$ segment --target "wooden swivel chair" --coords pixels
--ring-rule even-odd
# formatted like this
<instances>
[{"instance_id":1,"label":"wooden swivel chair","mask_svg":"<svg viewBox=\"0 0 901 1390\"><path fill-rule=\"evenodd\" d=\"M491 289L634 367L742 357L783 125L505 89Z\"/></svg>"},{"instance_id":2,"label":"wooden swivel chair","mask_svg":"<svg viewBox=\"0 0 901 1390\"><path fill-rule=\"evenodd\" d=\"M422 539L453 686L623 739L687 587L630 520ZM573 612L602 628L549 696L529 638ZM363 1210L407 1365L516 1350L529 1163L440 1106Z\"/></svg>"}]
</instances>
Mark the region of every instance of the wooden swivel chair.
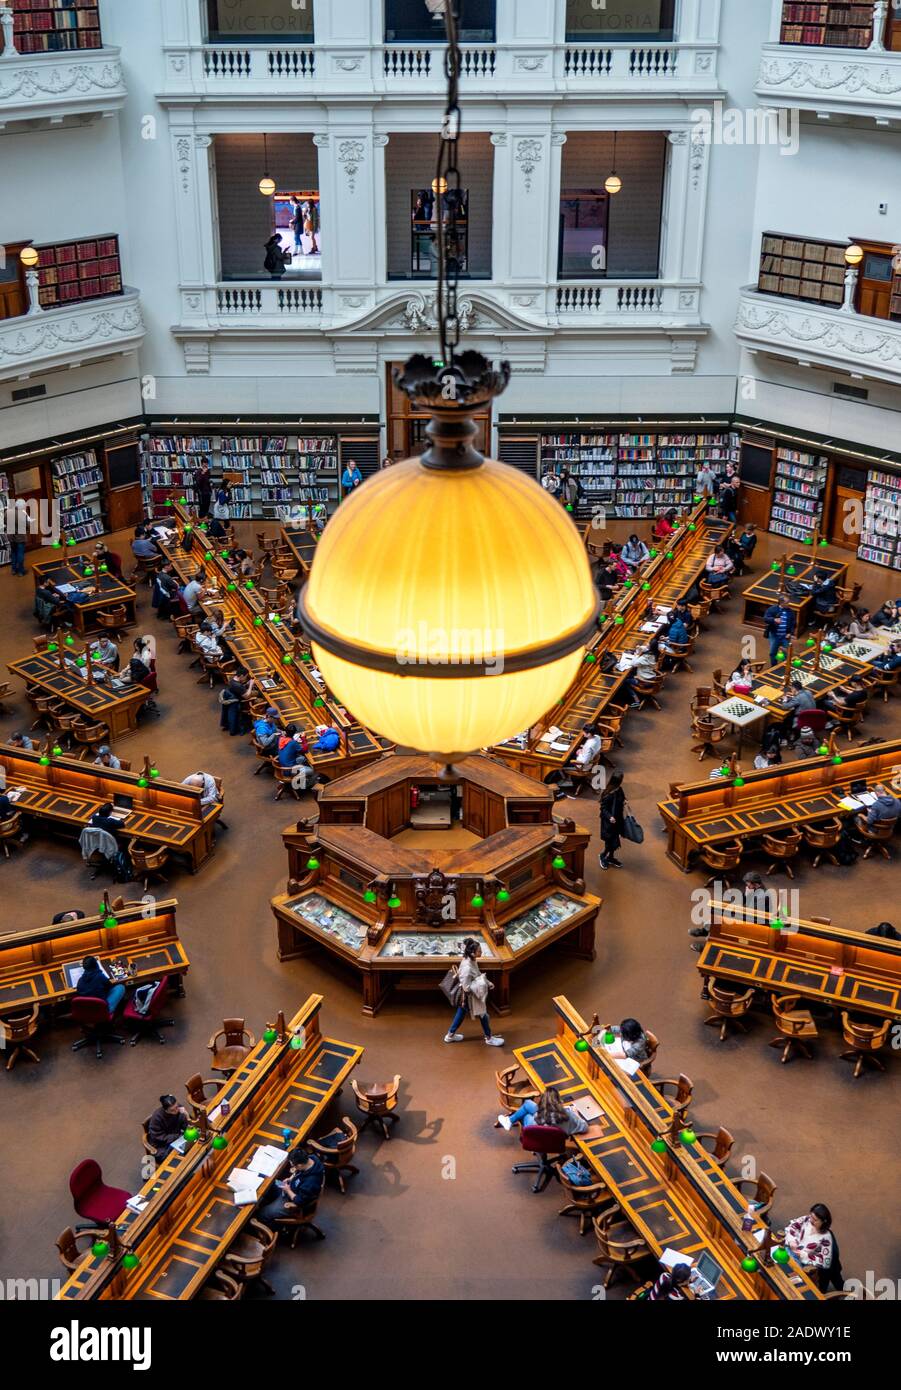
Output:
<instances>
[{"instance_id":1,"label":"wooden swivel chair","mask_svg":"<svg viewBox=\"0 0 901 1390\"><path fill-rule=\"evenodd\" d=\"M790 879L794 880L794 873L790 861L798 855L803 841L801 829L793 829L782 835L778 835L768 832L762 834L762 847L771 858L771 862L765 873L771 874L775 872L777 866L782 865Z\"/></svg>"},{"instance_id":2,"label":"wooden swivel chair","mask_svg":"<svg viewBox=\"0 0 901 1390\"><path fill-rule=\"evenodd\" d=\"M517 1063L496 1073L496 1083L501 1112L511 1114L523 1104L526 1099L537 1101L541 1092L532 1083Z\"/></svg>"},{"instance_id":3,"label":"wooden swivel chair","mask_svg":"<svg viewBox=\"0 0 901 1390\"><path fill-rule=\"evenodd\" d=\"M580 797L582 791L586 785L590 787L597 772L602 763L602 758L600 753L589 765L583 767L573 764L569 765L566 770L566 775L572 784L572 789L568 794L574 799Z\"/></svg>"},{"instance_id":4,"label":"wooden swivel chair","mask_svg":"<svg viewBox=\"0 0 901 1390\"><path fill-rule=\"evenodd\" d=\"M11 1071L21 1053L37 1064L41 1058L27 1045L38 1031L40 1010L36 1003L30 1012L0 1019L0 1034L3 1038L8 1055L6 1070Z\"/></svg>"},{"instance_id":5,"label":"wooden swivel chair","mask_svg":"<svg viewBox=\"0 0 901 1390\"><path fill-rule=\"evenodd\" d=\"M77 720L72 724L71 732L75 742L87 753L95 750L98 745L109 742L109 730L105 723L98 722L90 723L83 720Z\"/></svg>"},{"instance_id":6,"label":"wooden swivel chair","mask_svg":"<svg viewBox=\"0 0 901 1390\"><path fill-rule=\"evenodd\" d=\"M276 1291L266 1279L264 1271L277 1242L277 1234L260 1221L251 1219L229 1248L224 1257L221 1268L232 1280L245 1288L256 1283L271 1295Z\"/></svg>"},{"instance_id":7,"label":"wooden swivel chair","mask_svg":"<svg viewBox=\"0 0 901 1390\"><path fill-rule=\"evenodd\" d=\"M884 820L877 820L872 826L868 826L865 814L859 814L855 821L855 825L858 832L867 842L867 846L863 853L862 858L867 859L871 857L874 852L878 852L884 859L891 860L891 855L887 847L888 842L893 838L898 819Z\"/></svg>"},{"instance_id":8,"label":"wooden swivel chair","mask_svg":"<svg viewBox=\"0 0 901 1390\"><path fill-rule=\"evenodd\" d=\"M864 718L867 708L867 703L865 702L852 708L844 709L838 705L830 707L829 713L838 726L846 732L848 742L852 741L856 730Z\"/></svg>"},{"instance_id":9,"label":"wooden swivel chair","mask_svg":"<svg viewBox=\"0 0 901 1390\"><path fill-rule=\"evenodd\" d=\"M702 578L699 582L699 591L702 599L710 604L710 610L719 614L721 604L727 602L732 598L728 583L717 585L710 585L706 579Z\"/></svg>"},{"instance_id":10,"label":"wooden swivel chair","mask_svg":"<svg viewBox=\"0 0 901 1390\"><path fill-rule=\"evenodd\" d=\"M635 696L639 705L639 710L643 711L646 704L651 703L655 709L659 711L661 707L656 697L662 689L665 679L664 673L658 671L657 675L649 680L643 680L636 677L633 687Z\"/></svg>"},{"instance_id":11,"label":"wooden swivel chair","mask_svg":"<svg viewBox=\"0 0 901 1390\"><path fill-rule=\"evenodd\" d=\"M241 1018L230 1018L223 1021L222 1028L213 1035L207 1045L212 1054L211 1069L220 1073L227 1078L238 1068L255 1045L255 1038L252 1032L245 1028L245 1020Z\"/></svg>"},{"instance_id":12,"label":"wooden swivel chair","mask_svg":"<svg viewBox=\"0 0 901 1390\"><path fill-rule=\"evenodd\" d=\"M567 1204L558 1212L559 1216L576 1216L579 1221L579 1234L585 1236L591 1227L594 1218L616 1201L605 1182L599 1180L592 1183L579 1185L571 1182L561 1168L557 1168L556 1175L567 1199Z\"/></svg>"},{"instance_id":13,"label":"wooden swivel chair","mask_svg":"<svg viewBox=\"0 0 901 1390\"><path fill-rule=\"evenodd\" d=\"M399 1117L396 1113L401 1077L398 1073L388 1085L377 1084L362 1091L354 1078L351 1082L358 1110L365 1117L360 1132L372 1124L378 1128L387 1141L392 1136L387 1122L395 1123Z\"/></svg>"},{"instance_id":14,"label":"wooden swivel chair","mask_svg":"<svg viewBox=\"0 0 901 1390\"><path fill-rule=\"evenodd\" d=\"M9 700L13 697L13 691L9 682L0 682L0 714L6 716L12 714L12 710L9 704Z\"/></svg>"},{"instance_id":15,"label":"wooden swivel chair","mask_svg":"<svg viewBox=\"0 0 901 1390\"><path fill-rule=\"evenodd\" d=\"M69 1272L74 1271L81 1263L86 1252L97 1239L108 1239L108 1231L106 1227L80 1226L77 1231L70 1227L65 1228L55 1242L62 1265ZM84 1241L84 1248L79 1250L79 1244Z\"/></svg>"},{"instance_id":16,"label":"wooden swivel chair","mask_svg":"<svg viewBox=\"0 0 901 1390\"><path fill-rule=\"evenodd\" d=\"M676 1079L669 1079L653 1080L652 1084L661 1096L668 1100L683 1126L687 1123L687 1114L693 1095L693 1082L683 1073Z\"/></svg>"},{"instance_id":17,"label":"wooden swivel chair","mask_svg":"<svg viewBox=\"0 0 901 1390\"><path fill-rule=\"evenodd\" d=\"M308 1148L319 1157L324 1166L327 1177L331 1176L335 1179L342 1194L346 1192L347 1178L359 1173L359 1169L352 1163L358 1140L358 1128L348 1117L343 1117L334 1131L319 1140L308 1140Z\"/></svg>"},{"instance_id":18,"label":"wooden swivel chair","mask_svg":"<svg viewBox=\"0 0 901 1390\"><path fill-rule=\"evenodd\" d=\"M272 1218L277 1233L291 1233L290 1247L294 1249L301 1234L305 1231L311 1231L317 1240L325 1240L325 1232L316 1224L314 1219L317 1213L318 1199L302 1210L288 1213L281 1216Z\"/></svg>"},{"instance_id":19,"label":"wooden swivel chair","mask_svg":"<svg viewBox=\"0 0 901 1390\"><path fill-rule=\"evenodd\" d=\"M141 846L137 839L133 838L129 842L128 851L132 864L135 879L143 882L145 894L149 889L149 881L155 877L164 883L168 881L162 873L162 869L167 865L170 851L164 846L152 850L149 846Z\"/></svg>"},{"instance_id":20,"label":"wooden swivel chair","mask_svg":"<svg viewBox=\"0 0 901 1390\"><path fill-rule=\"evenodd\" d=\"M128 618L125 606L120 605L108 610L98 610L96 614L97 623L105 631L113 634L116 642L122 642L124 635L124 631L127 625Z\"/></svg>"},{"instance_id":21,"label":"wooden swivel chair","mask_svg":"<svg viewBox=\"0 0 901 1390\"><path fill-rule=\"evenodd\" d=\"M888 671L873 667L872 672L872 689L877 692L881 691L884 704L888 702L891 690L899 683L900 670Z\"/></svg>"},{"instance_id":22,"label":"wooden swivel chair","mask_svg":"<svg viewBox=\"0 0 901 1390\"><path fill-rule=\"evenodd\" d=\"M722 883L728 891L733 880L729 877L740 869L744 848L743 844L739 839L720 848L709 846L702 849L699 854L700 861L712 871L704 886L708 888L715 883Z\"/></svg>"},{"instance_id":23,"label":"wooden swivel chair","mask_svg":"<svg viewBox=\"0 0 901 1390\"><path fill-rule=\"evenodd\" d=\"M22 825L22 813L17 811L11 816L0 822L0 838L5 858L9 858L10 845L21 847Z\"/></svg>"},{"instance_id":24,"label":"wooden swivel chair","mask_svg":"<svg viewBox=\"0 0 901 1390\"><path fill-rule=\"evenodd\" d=\"M768 1044L772 1047L779 1047L783 1049L781 1060L783 1064L789 1062L795 1048L807 1059L812 1059L812 1054L805 1041L819 1036L811 1014L807 1009L798 1008L800 995L774 995L772 999L773 1016L780 1035Z\"/></svg>"},{"instance_id":25,"label":"wooden swivel chair","mask_svg":"<svg viewBox=\"0 0 901 1390\"><path fill-rule=\"evenodd\" d=\"M223 1270L218 1269L204 1285L196 1296L198 1301L239 1301L243 1296L245 1285L239 1283Z\"/></svg>"},{"instance_id":26,"label":"wooden swivel chair","mask_svg":"<svg viewBox=\"0 0 901 1390\"><path fill-rule=\"evenodd\" d=\"M777 1186L765 1173L761 1172L757 1178L744 1178L732 1179L733 1183L755 1208L755 1213L761 1220L765 1220L772 1207Z\"/></svg>"},{"instance_id":27,"label":"wooden swivel chair","mask_svg":"<svg viewBox=\"0 0 901 1390\"><path fill-rule=\"evenodd\" d=\"M649 1054L647 1058L639 1064L639 1071L645 1076L650 1077L652 1067L656 1059L660 1044L658 1038L650 1030L645 1030L645 1038L648 1046Z\"/></svg>"},{"instance_id":28,"label":"wooden swivel chair","mask_svg":"<svg viewBox=\"0 0 901 1390\"><path fill-rule=\"evenodd\" d=\"M619 1273L623 1272L637 1284L641 1282L635 1267L652 1253L649 1247L627 1219L619 1206L615 1206L594 1217L592 1223L598 1246L598 1254L593 1260L594 1264L606 1270L603 1282L605 1290Z\"/></svg>"},{"instance_id":29,"label":"wooden swivel chair","mask_svg":"<svg viewBox=\"0 0 901 1390\"><path fill-rule=\"evenodd\" d=\"M820 824L803 826L802 831L805 845L815 852L812 864L814 869L818 868L823 858L827 858L832 864L837 866L839 862L834 852L842 833L842 823L837 817Z\"/></svg>"},{"instance_id":30,"label":"wooden swivel chair","mask_svg":"<svg viewBox=\"0 0 901 1390\"><path fill-rule=\"evenodd\" d=\"M863 587L862 583L858 582L852 582L851 586L836 586L836 594L840 607L840 612L846 608L852 608L858 603Z\"/></svg>"},{"instance_id":31,"label":"wooden swivel chair","mask_svg":"<svg viewBox=\"0 0 901 1390\"><path fill-rule=\"evenodd\" d=\"M724 1041L728 1034L730 1027L747 1033L747 1027L741 1017L748 1012L752 1005L755 991L751 988L744 991L739 991L717 980L710 980L708 988L708 999L712 1008L712 1014L704 1020L704 1024L720 1028L720 1042Z\"/></svg>"},{"instance_id":32,"label":"wooden swivel chair","mask_svg":"<svg viewBox=\"0 0 901 1390\"><path fill-rule=\"evenodd\" d=\"M223 1083L222 1079L204 1079L200 1073L196 1073L185 1082L185 1087L188 1101L192 1109L194 1118L197 1119L209 1109L213 1097L222 1089ZM208 1098L205 1093L207 1088L212 1088L212 1095Z\"/></svg>"},{"instance_id":33,"label":"wooden swivel chair","mask_svg":"<svg viewBox=\"0 0 901 1390\"><path fill-rule=\"evenodd\" d=\"M671 670L676 671L684 670L692 674L692 668L687 659L693 655L695 647L695 638L691 638L684 643L669 642L664 655L664 660L672 663Z\"/></svg>"},{"instance_id":34,"label":"wooden swivel chair","mask_svg":"<svg viewBox=\"0 0 901 1390\"><path fill-rule=\"evenodd\" d=\"M841 1053L841 1059L855 1062L854 1079L858 1078L867 1065L884 1072L886 1068L876 1053L886 1045L891 1024L890 1018L877 1023L871 1019L842 1011L842 1029L845 1042L849 1044L851 1050Z\"/></svg>"},{"instance_id":35,"label":"wooden swivel chair","mask_svg":"<svg viewBox=\"0 0 901 1390\"><path fill-rule=\"evenodd\" d=\"M714 692L711 686L697 686L695 694L690 703L690 711L692 716L708 709L715 702L713 696Z\"/></svg>"},{"instance_id":36,"label":"wooden swivel chair","mask_svg":"<svg viewBox=\"0 0 901 1390\"><path fill-rule=\"evenodd\" d=\"M730 1156L734 1146L734 1138L728 1130L720 1126L716 1132L702 1132L696 1134L697 1143L703 1147L720 1166L724 1166Z\"/></svg>"},{"instance_id":37,"label":"wooden swivel chair","mask_svg":"<svg viewBox=\"0 0 901 1390\"><path fill-rule=\"evenodd\" d=\"M698 760L702 761L707 756L716 757L716 746L725 740L730 731L729 726L722 723L702 709L691 717L691 735L695 741L692 745L692 752L698 753Z\"/></svg>"}]
</instances>

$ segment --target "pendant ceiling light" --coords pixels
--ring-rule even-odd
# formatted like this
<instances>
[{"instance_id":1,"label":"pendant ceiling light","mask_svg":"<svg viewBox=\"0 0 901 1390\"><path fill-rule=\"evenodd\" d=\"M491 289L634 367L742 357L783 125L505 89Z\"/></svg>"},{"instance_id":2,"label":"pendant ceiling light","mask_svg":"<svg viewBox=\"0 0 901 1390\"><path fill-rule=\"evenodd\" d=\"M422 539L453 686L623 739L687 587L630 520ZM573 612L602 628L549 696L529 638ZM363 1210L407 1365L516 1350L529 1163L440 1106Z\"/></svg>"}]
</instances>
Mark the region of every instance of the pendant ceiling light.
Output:
<instances>
[{"instance_id":1,"label":"pendant ceiling light","mask_svg":"<svg viewBox=\"0 0 901 1390\"><path fill-rule=\"evenodd\" d=\"M608 195L614 196L620 192L622 188L622 180L616 171L617 159L617 132L614 133L613 169L605 182L605 189Z\"/></svg>"},{"instance_id":2,"label":"pendant ceiling light","mask_svg":"<svg viewBox=\"0 0 901 1390\"><path fill-rule=\"evenodd\" d=\"M457 153L460 124L458 89L460 63L455 2L446 5L449 93L436 176L454 191L437 220L439 357L414 356L394 378L416 408L430 412L429 451L376 474L342 502L319 540L310 578L300 597L299 614L326 684L360 722L399 744L450 760L525 731L562 697L577 673L586 644L595 631L598 606L585 548L567 512L535 481L497 461L484 459L473 447L473 409L486 407L508 385L509 364L492 365L476 351L459 353L457 214L463 203Z\"/></svg>"},{"instance_id":3,"label":"pendant ceiling light","mask_svg":"<svg viewBox=\"0 0 901 1390\"><path fill-rule=\"evenodd\" d=\"M267 135L264 133L263 137L264 143L264 174L259 183L259 190L262 195L266 197L273 197L276 191L276 182L269 176L268 143Z\"/></svg>"}]
</instances>

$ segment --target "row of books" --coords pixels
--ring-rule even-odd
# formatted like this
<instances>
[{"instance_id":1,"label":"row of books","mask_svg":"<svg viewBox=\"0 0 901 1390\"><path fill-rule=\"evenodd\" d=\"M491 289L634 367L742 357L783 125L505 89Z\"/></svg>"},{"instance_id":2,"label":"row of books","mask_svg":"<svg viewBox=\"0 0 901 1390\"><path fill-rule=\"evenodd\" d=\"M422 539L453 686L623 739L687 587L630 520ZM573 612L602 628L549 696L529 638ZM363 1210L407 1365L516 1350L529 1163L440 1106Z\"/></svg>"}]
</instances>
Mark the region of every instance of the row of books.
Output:
<instances>
[{"instance_id":1,"label":"row of books","mask_svg":"<svg viewBox=\"0 0 901 1390\"><path fill-rule=\"evenodd\" d=\"M777 463L773 487L774 499L770 519L770 530L797 540L805 540L820 525L828 464L826 457L780 447L776 453Z\"/></svg>"},{"instance_id":2,"label":"row of books","mask_svg":"<svg viewBox=\"0 0 901 1390\"><path fill-rule=\"evenodd\" d=\"M337 436L273 435L184 435L154 434L146 441L142 463L142 478L146 502L158 506L176 491L193 503L196 499L196 472L203 464L210 469L213 489L225 476L240 479L231 488L231 514L234 518L271 517L275 506L286 506L303 501L322 502L334 508L339 501L338 456Z\"/></svg>"},{"instance_id":3,"label":"row of books","mask_svg":"<svg viewBox=\"0 0 901 1390\"><path fill-rule=\"evenodd\" d=\"M543 434L540 438L541 473L566 469L581 482L585 494L576 513L586 517L598 503L614 503L617 515L643 517L667 507L689 505L694 495L694 477L704 463L709 463L715 473L723 473L729 464L740 461L739 437L735 434L706 432L653 434L652 433L599 432Z\"/></svg>"},{"instance_id":4,"label":"row of books","mask_svg":"<svg viewBox=\"0 0 901 1390\"><path fill-rule=\"evenodd\" d=\"M866 494L864 504L864 520L858 553L859 558L896 570L901 570L901 480L901 476L887 473L881 470L871 469L868 473Z\"/></svg>"}]
</instances>

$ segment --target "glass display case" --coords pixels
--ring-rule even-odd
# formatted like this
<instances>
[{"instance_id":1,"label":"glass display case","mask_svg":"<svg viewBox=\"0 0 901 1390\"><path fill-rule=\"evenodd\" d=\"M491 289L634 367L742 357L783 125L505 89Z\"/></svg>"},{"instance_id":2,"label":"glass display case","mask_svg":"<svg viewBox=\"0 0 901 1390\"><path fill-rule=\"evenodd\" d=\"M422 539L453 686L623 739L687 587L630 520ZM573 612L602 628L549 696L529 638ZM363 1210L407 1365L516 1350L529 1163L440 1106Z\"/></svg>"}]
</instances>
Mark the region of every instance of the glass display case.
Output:
<instances>
[{"instance_id":1,"label":"glass display case","mask_svg":"<svg viewBox=\"0 0 901 1390\"><path fill-rule=\"evenodd\" d=\"M549 933L569 918L578 913L582 904L561 894L556 893L536 904L525 913L513 919L505 925L505 940L510 949L515 952L523 949Z\"/></svg>"},{"instance_id":2,"label":"glass display case","mask_svg":"<svg viewBox=\"0 0 901 1390\"><path fill-rule=\"evenodd\" d=\"M463 943L469 937L470 933L428 932L393 932L379 952L379 959L390 958L406 959L432 957L462 957ZM482 950L481 958L482 962L496 958L485 940L479 937Z\"/></svg>"},{"instance_id":3,"label":"glass display case","mask_svg":"<svg viewBox=\"0 0 901 1390\"><path fill-rule=\"evenodd\" d=\"M291 912L311 923L321 931L334 938L350 950L357 951L365 944L368 924L317 893L290 901L287 906Z\"/></svg>"}]
</instances>

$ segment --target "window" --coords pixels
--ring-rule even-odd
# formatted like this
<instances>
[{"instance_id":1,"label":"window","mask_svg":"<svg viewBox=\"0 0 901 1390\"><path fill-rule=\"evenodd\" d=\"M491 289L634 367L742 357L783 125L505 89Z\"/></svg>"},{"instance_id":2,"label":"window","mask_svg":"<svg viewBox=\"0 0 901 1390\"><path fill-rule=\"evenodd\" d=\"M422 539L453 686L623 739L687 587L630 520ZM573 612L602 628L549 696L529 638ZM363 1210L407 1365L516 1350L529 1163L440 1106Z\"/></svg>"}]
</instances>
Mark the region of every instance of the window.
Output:
<instances>
[{"instance_id":1,"label":"window","mask_svg":"<svg viewBox=\"0 0 901 1390\"><path fill-rule=\"evenodd\" d=\"M312 43L314 39L313 0L305 0L304 4L295 6L291 0L207 0L209 40L219 43L282 43L289 42Z\"/></svg>"},{"instance_id":2,"label":"window","mask_svg":"<svg viewBox=\"0 0 901 1390\"><path fill-rule=\"evenodd\" d=\"M659 131L625 131L583 131L569 132L562 153L558 271L561 279L597 280L605 278L657 278L659 265L663 192L666 159L666 136ZM610 197L605 193L605 180L615 169L622 181L622 191Z\"/></svg>"},{"instance_id":3,"label":"window","mask_svg":"<svg viewBox=\"0 0 901 1390\"><path fill-rule=\"evenodd\" d=\"M444 43L446 38L444 15L438 11L434 13L425 0L385 0L385 42L425 44ZM495 39L495 0L458 0L460 20L460 38L463 43L493 43Z\"/></svg>"},{"instance_id":4,"label":"window","mask_svg":"<svg viewBox=\"0 0 901 1390\"><path fill-rule=\"evenodd\" d=\"M494 150L487 132L463 131L459 144L459 165L465 186L458 195L454 188L444 190L440 197L433 189L436 151L432 137L412 132L391 133L385 152L387 280L434 280L437 272L437 234L439 209L447 227L455 210L454 246L448 252L457 259L460 275L467 279L491 279L492 262L492 223L494 187ZM459 197L459 205L453 208L452 200Z\"/></svg>"},{"instance_id":5,"label":"window","mask_svg":"<svg viewBox=\"0 0 901 1390\"><path fill-rule=\"evenodd\" d=\"M559 274L563 278L601 278L606 274L609 197L603 189L586 190L565 190L561 193L560 224Z\"/></svg>"},{"instance_id":6,"label":"window","mask_svg":"<svg viewBox=\"0 0 901 1390\"><path fill-rule=\"evenodd\" d=\"M610 42L637 40L647 42L673 40L675 0L609 0L603 5L598 5L595 0L567 0L566 21L566 40L573 43L601 41Z\"/></svg>"},{"instance_id":7,"label":"window","mask_svg":"<svg viewBox=\"0 0 901 1390\"><path fill-rule=\"evenodd\" d=\"M430 187L411 190L411 221L412 229L411 272L414 277L423 275L436 279L438 256L437 248L438 204L440 200L442 221L447 233L448 270L457 270L464 276L468 271L468 191L451 189L438 198Z\"/></svg>"},{"instance_id":8,"label":"window","mask_svg":"<svg viewBox=\"0 0 901 1390\"><path fill-rule=\"evenodd\" d=\"M274 231L279 238L282 250L286 256L286 270L321 274L321 245L320 196L318 190L277 191L272 200Z\"/></svg>"}]
</instances>

